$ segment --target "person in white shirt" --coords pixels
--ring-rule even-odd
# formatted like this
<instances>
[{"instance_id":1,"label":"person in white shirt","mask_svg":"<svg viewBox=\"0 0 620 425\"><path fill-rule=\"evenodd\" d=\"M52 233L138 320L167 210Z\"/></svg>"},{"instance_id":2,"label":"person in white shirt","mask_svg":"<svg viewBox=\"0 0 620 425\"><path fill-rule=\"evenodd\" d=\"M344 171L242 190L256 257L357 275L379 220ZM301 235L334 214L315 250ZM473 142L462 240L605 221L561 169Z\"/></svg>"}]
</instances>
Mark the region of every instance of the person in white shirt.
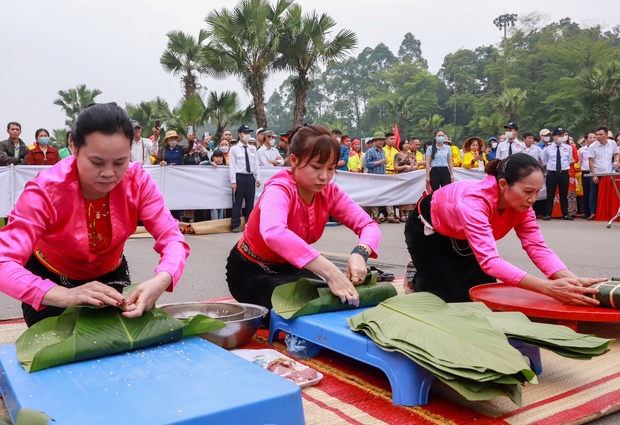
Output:
<instances>
[{"instance_id":1,"label":"person in white shirt","mask_svg":"<svg viewBox=\"0 0 620 425\"><path fill-rule=\"evenodd\" d=\"M277 149L275 147L275 134L272 130L268 130L263 133L264 140L262 146L258 150L258 154L259 162L260 166L280 166L284 165L284 160Z\"/></svg>"},{"instance_id":2,"label":"person in white shirt","mask_svg":"<svg viewBox=\"0 0 620 425\"><path fill-rule=\"evenodd\" d=\"M523 136L523 142L525 146L523 152L531 156L535 159L543 166L542 157L542 150L535 142L535 137L534 133L530 132L526 132Z\"/></svg>"},{"instance_id":3,"label":"person in white shirt","mask_svg":"<svg viewBox=\"0 0 620 425\"><path fill-rule=\"evenodd\" d=\"M145 165L151 165L151 155L157 157L158 149L157 143L145 138L141 137L142 133L141 124L137 121L133 121L134 135L131 146L131 162L139 162ZM154 128L153 130L154 140L158 140L160 132L160 128Z\"/></svg>"},{"instance_id":4,"label":"person in white shirt","mask_svg":"<svg viewBox=\"0 0 620 425\"><path fill-rule=\"evenodd\" d=\"M583 219L593 220L594 218L591 213L589 197L590 196L591 180L590 176L589 153L589 146L597 141L595 133L590 132L585 139L582 147L578 150L579 162L582 173L583 201Z\"/></svg>"},{"instance_id":5,"label":"person in white shirt","mask_svg":"<svg viewBox=\"0 0 620 425\"><path fill-rule=\"evenodd\" d=\"M569 167L572 162L572 147L566 143L568 140L568 132L561 127L557 127L552 134L554 143L543 150L542 160L547 169L546 184L547 197L545 215L542 220L550 220L551 216L556 189L559 188L559 197L563 218L565 220L575 220L568 212Z\"/></svg>"},{"instance_id":6,"label":"person in white shirt","mask_svg":"<svg viewBox=\"0 0 620 425\"><path fill-rule=\"evenodd\" d=\"M520 141L517 138L519 132L518 127L513 121L504 126L506 130L505 137L506 135L506 140L498 144L496 155L496 159L504 159L513 154L517 153L522 152L525 145Z\"/></svg>"},{"instance_id":7,"label":"person in white shirt","mask_svg":"<svg viewBox=\"0 0 620 425\"><path fill-rule=\"evenodd\" d=\"M589 167L591 174L611 173L618 164L618 146L613 141L608 140L608 131L606 127L599 127L595 133L597 140L588 147ZM599 182L599 177L593 176L591 183L589 200L590 202L590 210L591 214L589 219L594 221L597 206Z\"/></svg>"},{"instance_id":8,"label":"person in white shirt","mask_svg":"<svg viewBox=\"0 0 620 425\"><path fill-rule=\"evenodd\" d=\"M260 187L260 167L256 147L249 144L252 130L246 125L241 125L238 130L239 138L239 142L230 148L229 155L229 172L231 183L231 187L233 194L233 200L231 224L233 233L237 233L241 231L240 227L241 223L241 210L243 202L245 201L244 216L247 222L254 205L256 188Z\"/></svg>"}]
</instances>

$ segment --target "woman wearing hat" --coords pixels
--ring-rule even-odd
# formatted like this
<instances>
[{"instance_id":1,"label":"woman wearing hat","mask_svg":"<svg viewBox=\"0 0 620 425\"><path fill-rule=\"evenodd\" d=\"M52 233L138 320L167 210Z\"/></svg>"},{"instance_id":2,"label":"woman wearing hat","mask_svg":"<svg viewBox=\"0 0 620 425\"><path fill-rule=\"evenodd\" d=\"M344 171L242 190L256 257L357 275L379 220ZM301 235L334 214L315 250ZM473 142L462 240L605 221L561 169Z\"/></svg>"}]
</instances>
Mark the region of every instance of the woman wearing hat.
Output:
<instances>
[{"instance_id":1,"label":"woman wearing hat","mask_svg":"<svg viewBox=\"0 0 620 425\"><path fill-rule=\"evenodd\" d=\"M488 163L485 153L484 154L485 146L484 141L479 137L470 137L464 142L463 147L464 156L463 157L462 167L469 169L478 169L481 165L484 170L484 166Z\"/></svg>"},{"instance_id":2,"label":"woman wearing hat","mask_svg":"<svg viewBox=\"0 0 620 425\"><path fill-rule=\"evenodd\" d=\"M165 137L162 143L162 147L159 151L156 162L161 166L172 165L184 165L184 157L191 152L194 143L188 143L186 147L179 146L178 143L182 141L182 137L178 136L176 131L172 130L166 131Z\"/></svg>"}]
</instances>

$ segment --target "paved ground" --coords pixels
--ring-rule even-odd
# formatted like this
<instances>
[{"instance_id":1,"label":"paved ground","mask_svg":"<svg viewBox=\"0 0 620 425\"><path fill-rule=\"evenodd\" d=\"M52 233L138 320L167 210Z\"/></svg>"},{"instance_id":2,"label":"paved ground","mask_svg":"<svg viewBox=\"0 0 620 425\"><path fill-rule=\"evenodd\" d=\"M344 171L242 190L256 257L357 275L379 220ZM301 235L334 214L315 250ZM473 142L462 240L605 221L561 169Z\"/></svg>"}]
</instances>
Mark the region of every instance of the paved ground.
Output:
<instances>
[{"instance_id":1,"label":"paved ground","mask_svg":"<svg viewBox=\"0 0 620 425\"><path fill-rule=\"evenodd\" d=\"M608 230L605 223L580 220L572 222L553 220L548 222L541 221L540 225L547 243L577 275L596 277L620 276L617 245L620 238L620 223L615 224ZM164 294L160 299L161 303L212 299L229 296L225 278L225 262L231 248L240 236L230 233L204 236L186 236L192 251L184 274L174 292ZM368 263L401 277L404 273L404 266L408 260L403 234L404 224L381 224L382 236L378 260ZM125 252L129 262L133 281L138 282L151 277L158 260L156 253L152 250L153 238L131 239L127 242ZM322 239L314 245L319 251L335 260L345 258L357 241L355 235L343 226L327 227ZM516 236L512 232L498 243L501 255L507 260L529 272L541 275L525 255ZM21 316L20 303L0 293L0 319L12 318ZM594 422L598 424L614 424L620 422L620 414L615 414Z\"/></svg>"}]
</instances>

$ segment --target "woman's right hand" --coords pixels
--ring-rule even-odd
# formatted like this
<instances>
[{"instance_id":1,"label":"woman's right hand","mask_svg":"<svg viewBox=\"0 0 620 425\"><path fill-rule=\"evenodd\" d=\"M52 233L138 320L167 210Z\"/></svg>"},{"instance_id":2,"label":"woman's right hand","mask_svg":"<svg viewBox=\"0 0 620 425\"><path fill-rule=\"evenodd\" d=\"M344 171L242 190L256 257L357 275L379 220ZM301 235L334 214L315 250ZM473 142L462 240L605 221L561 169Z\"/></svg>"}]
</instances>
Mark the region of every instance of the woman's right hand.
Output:
<instances>
[{"instance_id":1,"label":"woman's right hand","mask_svg":"<svg viewBox=\"0 0 620 425\"><path fill-rule=\"evenodd\" d=\"M595 306L599 305L599 301L587 295L599 293L598 289L587 287L590 285L583 285L580 279L564 277L558 279L550 280L545 294L564 304L584 306ZM601 281L605 281L608 279L592 279L597 282Z\"/></svg>"},{"instance_id":2,"label":"woman's right hand","mask_svg":"<svg viewBox=\"0 0 620 425\"><path fill-rule=\"evenodd\" d=\"M57 285L49 290L43 298L42 304L45 305L60 307L67 307L81 305L90 305L103 306L105 305L120 306L125 303L125 298L118 291L111 287L97 281L93 281L74 288L67 288Z\"/></svg>"},{"instance_id":3,"label":"woman's right hand","mask_svg":"<svg viewBox=\"0 0 620 425\"><path fill-rule=\"evenodd\" d=\"M353 283L348 279L346 277L342 272L338 271L338 273L332 278L327 280L327 283L330 290L335 296L339 297L342 302L356 307L359 306L359 295L354 287Z\"/></svg>"}]
</instances>

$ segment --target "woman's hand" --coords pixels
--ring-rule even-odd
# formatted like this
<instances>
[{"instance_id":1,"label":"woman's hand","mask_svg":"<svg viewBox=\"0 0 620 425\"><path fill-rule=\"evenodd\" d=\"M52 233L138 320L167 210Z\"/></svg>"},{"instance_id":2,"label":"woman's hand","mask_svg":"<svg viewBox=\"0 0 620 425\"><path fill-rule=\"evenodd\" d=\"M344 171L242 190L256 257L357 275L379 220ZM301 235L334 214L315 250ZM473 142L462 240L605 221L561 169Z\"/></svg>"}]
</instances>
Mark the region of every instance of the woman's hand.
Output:
<instances>
[{"instance_id":1,"label":"woman's hand","mask_svg":"<svg viewBox=\"0 0 620 425\"><path fill-rule=\"evenodd\" d=\"M354 306L359 306L359 296L353 285L345 275L331 262L321 255L320 255L305 265L304 268L313 272L323 277L326 281L331 292L340 299L343 303L347 303Z\"/></svg>"},{"instance_id":2,"label":"woman's hand","mask_svg":"<svg viewBox=\"0 0 620 425\"><path fill-rule=\"evenodd\" d=\"M600 290L588 287L596 283L607 281L607 279L581 278L575 278L566 277L558 279L550 280L545 293L560 302L564 304L586 306L597 306L599 302L586 294L596 294Z\"/></svg>"},{"instance_id":3,"label":"woman's hand","mask_svg":"<svg viewBox=\"0 0 620 425\"><path fill-rule=\"evenodd\" d=\"M141 316L145 311L149 311L155 304L158 299L168 286L171 284L172 280L171 276L166 272L160 272L155 277L140 284L131 294L127 300L125 308L124 317L133 318Z\"/></svg>"},{"instance_id":4,"label":"woman's hand","mask_svg":"<svg viewBox=\"0 0 620 425\"><path fill-rule=\"evenodd\" d=\"M73 288L68 288L58 285L50 289L43 298L42 303L44 305L60 307L66 307L82 305L89 305L102 306L106 305L119 306L123 304L125 300L121 293L109 286L97 281L93 281Z\"/></svg>"},{"instance_id":5,"label":"woman's hand","mask_svg":"<svg viewBox=\"0 0 620 425\"><path fill-rule=\"evenodd\" d=\"M355 286L359 285L363 283L366 277L367 271L366 263L364 259L361 255L355 253L350 255L347 265L346 272L346 276L351 282Z\"/></svg>"}]
</instances>

